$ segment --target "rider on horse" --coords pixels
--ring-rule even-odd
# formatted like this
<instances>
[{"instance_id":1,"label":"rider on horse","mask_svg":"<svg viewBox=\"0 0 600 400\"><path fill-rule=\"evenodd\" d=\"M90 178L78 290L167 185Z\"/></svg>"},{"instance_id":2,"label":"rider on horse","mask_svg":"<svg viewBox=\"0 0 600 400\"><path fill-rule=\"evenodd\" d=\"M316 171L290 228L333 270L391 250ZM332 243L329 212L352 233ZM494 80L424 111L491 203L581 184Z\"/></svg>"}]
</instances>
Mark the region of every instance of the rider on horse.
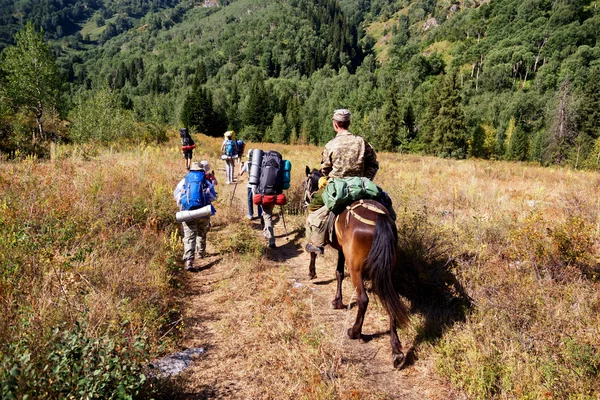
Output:
<instances>
[{"instance_id":1,"label":"rider on horse","mask_svg":"<svg viewBox=\"0 0 600 400\"><path fill-rule=\"evenodd\" d=\"M321 170L324 176L329 178L364 177L372 180L377 172L378 164L375 152L369 143L363 138L348 132L351 116L350 111L346 109L334 110L333 119L333 127L336 133L335 137L327 143L322 153ZM323 248L326 243L326 236L327 222L330 211L325 205L308 215L306 223L306 235L308 242L305 247L306 251L323 254Z\"/></svg>"}]
</instances>

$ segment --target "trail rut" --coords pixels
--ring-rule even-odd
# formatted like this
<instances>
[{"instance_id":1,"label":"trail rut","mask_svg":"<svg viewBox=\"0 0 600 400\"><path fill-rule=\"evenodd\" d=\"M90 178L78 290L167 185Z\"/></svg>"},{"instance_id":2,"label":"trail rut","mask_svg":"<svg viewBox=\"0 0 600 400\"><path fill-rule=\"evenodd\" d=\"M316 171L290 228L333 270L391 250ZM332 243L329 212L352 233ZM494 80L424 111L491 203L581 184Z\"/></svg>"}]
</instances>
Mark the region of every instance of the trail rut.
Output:
<instances>
[{"instance_id":1,"label":"trail rut","mask_svg":"<svg viewBox=\"0 0 600 400\"><path fill-rule=\"evenodd\" d=\"M377 307L374 295L370 295L371 300L365 319L363 331L369 341L354 341L347 337L346 330L354 321L357 312L354 306L354 292L348 278L344 282L344 304L351 304L351 309L333 310L330 305L335 293L335 275L336 253L331 249L326 249L326 255L317 259L317 279L310 281L308 277L309 256L302 250L303 234L299 228L286 235L282 221L277 218L274 226L278 249L268 249L262 260L266 268L287 268L287 277L295 288L308 288L310 308L315 325L328 326L334 334L333 342L340 363L354 366L360 373L354 384L363 390L354 393L338 394L337 398L378 398L418 400L429 399L462 399L444 383L437 379L433 371L432 360L419 359L399 372L392 367L387 318ZM185 272L187 287L183 300L185 329L183 333L182 348L203 347L207 350L205 355L197 359L192 367L179 378L184 391L180 398L191 399L228 398L251 398L262 397L260 371L237 370L226 358L234 352L221 338L222 322L229 310L223 306L223 299L215 295L215 288L231 279L231 266L221 262L221 256L213 255L196 262L198 273ZM241 217L245 215L245 182L240 182L235 194ZM410 338L402 331L400 336L405 352L411 347ZM256 230L256 234L262 238L258 220L248 221ZM233 186L220 187L221 195L231 195ZM280 397L264 391L264 398L289 398L284 394ZM214 244L208 235L208 249L210 254ZM254 301L250 298L240 298L239 301ZM294 229L288 220L287 229ZM335 375L326 378L335 381Z\"/></svg>"}]
</instances>

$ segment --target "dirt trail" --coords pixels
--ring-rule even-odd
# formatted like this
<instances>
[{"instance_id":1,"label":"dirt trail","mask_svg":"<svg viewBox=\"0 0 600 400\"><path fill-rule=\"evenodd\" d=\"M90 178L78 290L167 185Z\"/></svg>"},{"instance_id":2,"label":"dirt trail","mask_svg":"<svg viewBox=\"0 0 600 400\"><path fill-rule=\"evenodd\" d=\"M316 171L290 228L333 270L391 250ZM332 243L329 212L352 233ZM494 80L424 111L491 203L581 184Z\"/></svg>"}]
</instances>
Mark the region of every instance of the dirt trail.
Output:
<instances>
[{"instance_id":1,"label":"dirt trail","mask_svg":"<svg viewBox=\"0 0 600 400\"><path fill-rule=\"evenodd\" d=\"M361 385L367 392L383 394L379 398L418 400L429 399L456 399L460 398L434 376L431 360L419 359L400 372L392 367L387 321L387 317L383 320L380 312L373 312L377 306L372 294L362 333L372 336L368 342L349 340L345 332L355 320L356 308L344 310L333 310L330 305L335 293L335 265L337 255L330 249L326 250L326 255L317 259L317 278L311 282L308 278L308 267L309 257L302 249L302 234L294 233L286 237L282 221L276 221L277 250L269 250L269 258L263 262L288 266L289 278L295 287L308 287L312 292L312 312L317 324L332 326L336 336L336 346L343 362L359 365L361 372ZM185 300L184 318L185 324L183 347L205 347L208 351L182 376L185 399L224 398L250 398L246 386L249 382L255 381L255 377L248 377L242 385L239 381L239 372L235 373L231 370L231 365L224 361L227 353L218 334L220 321L227 311L223 304L223 299L213 295L215 288L231 276L231 268L219 262L220 256L211 256L196 263L198 273L185 273L188 286ZM246 181L240 181L236 193L241 218L246 213ZM348 277L344 281L344 304L353 303L353 289ZM411 346L404 334L399 333L405 352ZM232 186L220 188L221 194L231 195ZM258 219L250 222L262 238ZM211 254L211 237L209 233L209 252Z\"/></svg>"}]
</instances>

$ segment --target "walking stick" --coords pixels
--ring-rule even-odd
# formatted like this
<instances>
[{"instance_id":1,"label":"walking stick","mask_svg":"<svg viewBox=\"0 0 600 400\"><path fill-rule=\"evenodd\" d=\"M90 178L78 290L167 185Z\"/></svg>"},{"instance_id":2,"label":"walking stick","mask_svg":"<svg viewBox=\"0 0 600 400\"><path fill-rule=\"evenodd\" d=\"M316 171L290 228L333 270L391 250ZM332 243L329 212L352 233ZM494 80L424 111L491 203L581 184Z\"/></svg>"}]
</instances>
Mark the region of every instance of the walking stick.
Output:
<instances>
[{"instance_id":1,"label":"walking stick","mask_svg":"<svg viewBox=\"0 0 600 400\"><path fill-rule=\"evenodd\" d=\"M238 174L238 179L236 180L232 194L230 201L230 207L231 207L233 199L235 195L235 193L238 183L239 179L239 175Z\"/></svg>"},{"instance_id":2,"label":"walking stick","mask_svg":"<svg viewBox=\"0 0 600 400\"><path fill-rule=\"evenodd\" d=\"M283 222L286 235L286 239L289 240L288 232L287 229L284 216L284 210L282 206L280 209L280 214Z\"/></svg>"}]
</instances>

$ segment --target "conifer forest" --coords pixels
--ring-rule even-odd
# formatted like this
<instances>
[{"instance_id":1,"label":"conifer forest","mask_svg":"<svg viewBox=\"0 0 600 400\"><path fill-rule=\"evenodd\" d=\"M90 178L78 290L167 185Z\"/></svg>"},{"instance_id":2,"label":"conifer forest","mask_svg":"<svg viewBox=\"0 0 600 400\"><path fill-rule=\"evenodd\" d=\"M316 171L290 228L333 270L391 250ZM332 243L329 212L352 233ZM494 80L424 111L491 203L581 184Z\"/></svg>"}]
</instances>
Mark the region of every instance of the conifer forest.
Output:
<instances>
[{"instance_id":1,"label":"conifer forest","mask_svg":"<svg viewBox=\"0 0 600 400\"><path fill-rule=\"evenodd\" d=\"M71 142L129 140L137 142L164 140L164 127L188 126L192 131L217 136L229 128L246 140L285 143L323 144L332 137L330 114L334 108L349 108L353 114L353 130L367 138L378 151L427 154L458 159L470 157L526 161L593 169L600 165L600 47L600 12L596 1L496 0L491 1L469 0L372 0L204 1L154 0L150 1L52 0L43 2L2 0L0 11L0 45L2 49L0 84L0 150L10 157L16 150L43 155L49 141Z\"/></svg>"}]
</instances>

